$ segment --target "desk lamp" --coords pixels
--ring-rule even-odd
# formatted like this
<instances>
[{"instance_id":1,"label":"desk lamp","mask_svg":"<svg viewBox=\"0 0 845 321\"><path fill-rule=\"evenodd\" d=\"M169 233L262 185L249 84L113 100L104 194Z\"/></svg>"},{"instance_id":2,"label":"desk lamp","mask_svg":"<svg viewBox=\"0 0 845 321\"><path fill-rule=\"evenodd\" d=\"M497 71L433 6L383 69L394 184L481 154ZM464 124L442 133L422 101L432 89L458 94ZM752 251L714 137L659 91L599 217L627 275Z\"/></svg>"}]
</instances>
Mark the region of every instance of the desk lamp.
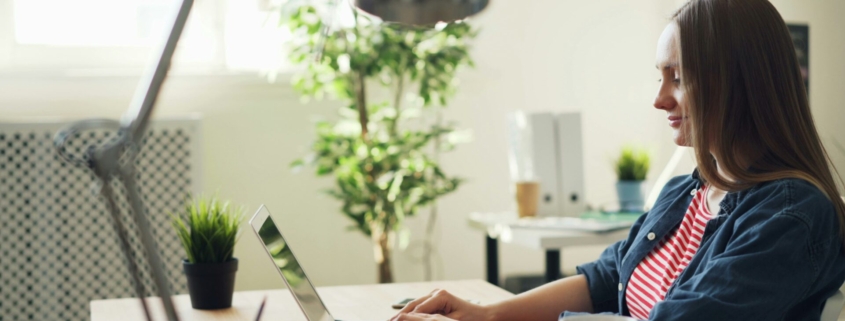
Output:
<instances>
[{"instance_id":1,"label":"desk lamp","mask_svg":"<svg viewBox=\"0 0 845 321\"><path fill-rule=\"evenodd\" d=\"M77 122L57 132L54 138L54 145L59 156L66 162L90 169L96 178L95 191L103 196L129 270L132 277L136 293L140 300L147 320L152 320L144 298L144 288L140 273L134 259L135 255L128 240L127 228L122 222L117 201L111 182L115 180L122 182L131 211L130 215L138 229L141 241L142 257L146 256L152 278L163 304L167 319L173 321L179 320L171 298L170 288L146 212L135 181L135 159L138 153L158 95L165 79L175 50L192 6L194 0L182 0L173 20L173 25L156 64L148 67L137 88L129 109L119 121L96 119ZM99 145L89 146L85 153L85 157L81 159L70 154L65 147L66 143L82 130L103 129L117 129L116 137Z\"/></svg>"},{"instance_id":2,"label":"desk lamp","mask_svg":"<svg viewBox=\"0 0 845 321\"><path fill-rule=\"evenodd\" d=\"M59 156L68 163L89 169L97 179L95 189L105 200L116 233L138 296L147 320L152 321L149 309L144 299L144 287L127 234L127 228L122 222L116 196L110 182L120 181L125 189L125 196L131 208L130 216L137 226L141 241L141 256L146 257L157 292L162 301L167 319L171 321L179 321L171 296L170 288L145 209L135 179L135 159L140 149L146 128L150 120L156 100L168 72L175 49L183 30L194 0L182 0L173 20L173 25L156 64L148 67L135 93L129 109L120 121L97 119L79 121L57 132L54 138L54 146ZM439 21L451 21L464 18L479 11L485 7L489 0L355 0L355 5L388 21L412 24L432 24ZM68 141L83 130L104 129L117 129L116 137L99 145L89 146L82 158L70 154L65 147Z\"/></svg>"}]
</instances>

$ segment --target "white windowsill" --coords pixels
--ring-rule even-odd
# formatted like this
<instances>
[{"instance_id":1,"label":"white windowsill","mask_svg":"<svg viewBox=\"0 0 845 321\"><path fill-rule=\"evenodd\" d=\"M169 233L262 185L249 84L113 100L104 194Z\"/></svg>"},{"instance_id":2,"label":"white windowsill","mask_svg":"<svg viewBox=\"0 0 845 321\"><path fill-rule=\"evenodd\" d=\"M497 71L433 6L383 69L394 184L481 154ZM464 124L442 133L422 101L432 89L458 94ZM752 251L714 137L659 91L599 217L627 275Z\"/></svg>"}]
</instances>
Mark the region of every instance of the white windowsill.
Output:
<instances>
[{"instance_id":1,"label":"white windowsill","mask_svg":"<svg viewBox=\"0 0 845 321\"><path fill-rule=\"evenodd\" d=\"M65 79L94 78L110 79L117 78L138 78L144 74L146 68L138 67L127 67L123 68L115 67L113 68L0 68L0 79L26 79L61 80ZM237 78L252 77L258 79L267 79L266 74L258 71L234 71L223 68L174 67L168 73L168 77L184 78L199 77L224 78ZM296 71L292 69L288 69L277 73L276 79L289 79Z\"/></svg>"}]
</instances>

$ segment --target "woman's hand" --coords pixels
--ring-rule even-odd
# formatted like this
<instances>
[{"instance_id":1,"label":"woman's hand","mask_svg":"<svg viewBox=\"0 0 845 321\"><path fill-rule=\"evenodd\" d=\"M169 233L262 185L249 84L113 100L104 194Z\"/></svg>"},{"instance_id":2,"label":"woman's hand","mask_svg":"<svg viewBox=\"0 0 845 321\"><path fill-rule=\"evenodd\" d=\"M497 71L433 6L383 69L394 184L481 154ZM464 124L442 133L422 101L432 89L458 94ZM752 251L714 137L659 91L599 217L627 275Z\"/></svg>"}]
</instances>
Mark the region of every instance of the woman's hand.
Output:
<instances>
[{"instance_id":1,"label":"woman's hand","mask_svg":"<svg viewBox=\"0 0 845 321\"><path fill-rule=\"evenodd\" d=\"M391 321L413 320L414 321L422 320L441 321L449 320L470 321L486 321L491 320L492 313L489 308L479 305L471 303L455 296L445 290L438 289L423 297L417 299L407 304Z\"/></svg>"},{"instance_id":2,"label":"woman's hand","mask_svg":"<svg viewBox=\"0 0 845 321\"><path fill-rule=\"evenodd\" d=\"M456 320L445 317L441 315L437 315L418 313L401 313L390 320L392 321L456 321Z\"/></svg>"}]
</instances>

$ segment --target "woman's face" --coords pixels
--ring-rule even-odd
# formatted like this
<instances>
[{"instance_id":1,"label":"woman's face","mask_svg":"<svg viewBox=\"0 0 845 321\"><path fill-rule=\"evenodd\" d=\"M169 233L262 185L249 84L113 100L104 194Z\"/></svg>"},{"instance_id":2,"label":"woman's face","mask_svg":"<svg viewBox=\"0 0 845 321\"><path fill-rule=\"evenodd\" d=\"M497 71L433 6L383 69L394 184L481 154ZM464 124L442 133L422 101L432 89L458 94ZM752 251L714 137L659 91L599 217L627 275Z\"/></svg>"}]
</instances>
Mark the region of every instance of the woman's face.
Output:
<instances>
[{"instance_id":1,"label":"woman's face","mask_svg":"<svg viewBox=\"0 0 845 321\"><path fill-rule=\"evenodd\" d=\"M660 84L659 89L654 101L653 106L658 109L663 110L667 113L667 118L668 124L673 130L673 139L676 144L680 146L691 146L690 142L687 142L689 129L687 115L688 107L680 77L680 53L677 41L677 25L673 22L667 25L659 39L657 48L656 67L660 72L661 76L659 80Z\"/></svg>"}]
</instances>

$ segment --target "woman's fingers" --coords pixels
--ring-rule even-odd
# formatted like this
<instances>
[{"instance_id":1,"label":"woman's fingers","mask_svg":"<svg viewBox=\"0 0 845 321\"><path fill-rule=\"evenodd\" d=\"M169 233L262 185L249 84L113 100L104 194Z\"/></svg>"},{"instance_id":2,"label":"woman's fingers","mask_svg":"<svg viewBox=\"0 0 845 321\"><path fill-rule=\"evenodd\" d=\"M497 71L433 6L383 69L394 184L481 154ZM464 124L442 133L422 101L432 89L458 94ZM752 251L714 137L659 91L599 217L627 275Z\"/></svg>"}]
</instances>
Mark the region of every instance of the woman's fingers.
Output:
<instances>
[{"instance_id":1,"label":"woman's fingers","mask_svg":"<svg viewBox=\"0 0 845 321\"><path fill-rule=\"evenodd\" d=\"M439 315L435 315L416 313L401 313L392 319L392 321L456 321Z\"/></svg>"},{"instance_id":2,"label":"woman's fingers","mask_svg":"<svg viewBox=\"0 0 845 321\"><path fill-rule=\"evenodd\" d=\"M429 314L441 314L446 315L454 310L459 300L445 290L436 289L429 294L419 298L407 304L391 321L410 320L451 320L441 316L432 316ZM408 317L413 317L419 319L412 319Z\"/></svg>"},{"instance_id":3,"label":"woman's fingers","mask_svg":"<svg viewBox=\"0 0 845 321\"><path fill-rule=\"evenodd\" d=\"M400 313L390 321L424 321L424 315L420 314L412 313Z\"/></svg>"},{"instance_id":4,"label":"woman's fingers","mask_svg":"<svg viewBox=\"0 0 845 321\"><path fill-rule=\"evenodd\" d=\"M404 308L399 311L400 315L402 313L408 313L414 311L415 308L421 303L429 299L432 295L438 291L439 291L439 289L435 289L430 293L429 294L422 297L416 299L406 304Z\"/></svg>"},{"instance_id":5,"label":"woman's fingers","mask_svg":"<svg viewBox=\"0 0 845 321\"><path fill-rule=\"evenodd\" d=\"M433 314L433 313L447 315L455 310L458 299L446 291L444 290L436 290L428 299L418 304L412 311L416 313L420 313Z\"/></svg>"}]
</instances>

